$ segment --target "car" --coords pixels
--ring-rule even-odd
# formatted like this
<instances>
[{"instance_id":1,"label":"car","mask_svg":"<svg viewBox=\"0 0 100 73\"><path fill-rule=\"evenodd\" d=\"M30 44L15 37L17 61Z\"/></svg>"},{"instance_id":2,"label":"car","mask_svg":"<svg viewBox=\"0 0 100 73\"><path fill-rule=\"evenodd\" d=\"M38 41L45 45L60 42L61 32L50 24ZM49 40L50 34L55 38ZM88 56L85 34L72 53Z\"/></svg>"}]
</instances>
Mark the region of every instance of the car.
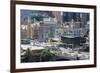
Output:
<instances>
[{"instance_id":1,"label":"car","mask_svg":"<svg viewBox=\"0 0 100 73\"><path fill-rule=\"evenodd\" d=\"M31 42L29 39L22 39L21 41L21 45L22 44L28 45L32 43Z\"/></svg>"}]
</instances>

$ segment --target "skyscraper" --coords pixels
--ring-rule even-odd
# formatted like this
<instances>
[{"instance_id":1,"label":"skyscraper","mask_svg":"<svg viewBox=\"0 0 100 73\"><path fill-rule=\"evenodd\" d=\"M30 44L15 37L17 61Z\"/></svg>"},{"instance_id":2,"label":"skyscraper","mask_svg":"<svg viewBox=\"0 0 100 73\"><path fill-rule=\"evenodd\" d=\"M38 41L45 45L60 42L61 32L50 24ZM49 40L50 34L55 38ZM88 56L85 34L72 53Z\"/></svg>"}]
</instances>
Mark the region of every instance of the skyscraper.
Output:
<instances>
[{"instance_id":1,"label":"skyscraper","mask_svg":"<svg viewBox=\"0 0 100 73\"><path fill-rule=\"evenodd\" d=\"M57 26L60 27L62 24L62 18L63 12L57 11L53 11L52 13L55 18L56 18L57 22Z\"/></svg>"}]
</instances>

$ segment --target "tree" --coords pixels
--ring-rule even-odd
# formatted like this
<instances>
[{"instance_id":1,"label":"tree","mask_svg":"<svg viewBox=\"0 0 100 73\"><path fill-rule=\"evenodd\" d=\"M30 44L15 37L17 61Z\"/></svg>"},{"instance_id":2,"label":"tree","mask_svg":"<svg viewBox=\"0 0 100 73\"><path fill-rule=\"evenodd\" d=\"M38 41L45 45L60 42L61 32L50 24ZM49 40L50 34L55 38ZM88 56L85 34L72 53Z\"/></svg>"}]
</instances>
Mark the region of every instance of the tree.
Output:
<instances>
[{"instance_id":1,"label":"tree","mask_svg":"<svg viewBox=\"0 0 100 73\"><path fill-rule=\"evenodd\" d=\"M25 56L25 62L31 62L32 60L32 56L33 54L31 50L30 49L29 47L26 51Z\"/></svg>"},{"instance_id":2,"label":"tree","mask_svg":"<svg viewBox=\"0 0 100 73\"><path fill-rule=\"evenodd\" d=\"M41 57L40 56L41 60L45 61L49 61L52 56L54 56L53 52L52 54L50 50L51 49L44 49L41 53L40 55Z\"/></svg>"}]
</instances>

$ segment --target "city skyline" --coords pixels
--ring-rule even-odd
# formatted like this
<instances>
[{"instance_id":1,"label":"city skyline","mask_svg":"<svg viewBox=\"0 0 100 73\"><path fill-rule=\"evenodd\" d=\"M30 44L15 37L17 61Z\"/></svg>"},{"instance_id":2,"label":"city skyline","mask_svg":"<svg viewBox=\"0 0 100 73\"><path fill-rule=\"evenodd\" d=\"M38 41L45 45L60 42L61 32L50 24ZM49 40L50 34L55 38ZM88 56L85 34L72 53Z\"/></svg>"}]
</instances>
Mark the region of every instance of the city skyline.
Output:
<instances>
[{"instance_id":1,"label":"city skyline","mask_svg":"<svg viewBox=\"0 0 100 73\"><path fill-rule=\"evenodd\" d=\"M62 16L60 17L62 17L62 21L65 21L63 22L67 21L71 21L71 19L74 19L75 21L79 20L80 22L80 18L82 18L83 16L83 20L84 19L87 21L91 20L89 18L89 13L77 12L69 12L55 11L45 11L31 10L21 10L20 15L21 13L21 23L26 22L28 21L26 21L30 16L30 18L33 22L34 18L33 20L32 17L33 15L33 19L35 15L36 16L39 16L45 18L52 17L53 18ZM60 14L59 15L59 13L60 13ZM58 15L57 16L57 14L58 14ZM85 18L84 17L85 16Z\"/></svg>"},{"instance_id":2,"label":"city skyline","mask_svg":"<svg viewBox=\"0 0 100 73\"><path fill-rule=\"evenodd\" d=\"M70 60L85 60L89 59L89 48L90 50L89 43L90 45L89 36L90 29L89 31L90 19L90 14L88 13L71 12L53 11L46 11L28 10L21 10L21 45L21 49L22 53L21 58L22 59L21 62L36 62L49 61L53 61ZM24 50L26 54L24 54L23 56ZM74 55L71 54L75 53L74 54ZM27 54L28 51L28 56ZM81 53L81 57L80 55ZM30 56L31 54L31 58ZM27 59L28 57L28 61Z\"/></svg>"}]
</instances>

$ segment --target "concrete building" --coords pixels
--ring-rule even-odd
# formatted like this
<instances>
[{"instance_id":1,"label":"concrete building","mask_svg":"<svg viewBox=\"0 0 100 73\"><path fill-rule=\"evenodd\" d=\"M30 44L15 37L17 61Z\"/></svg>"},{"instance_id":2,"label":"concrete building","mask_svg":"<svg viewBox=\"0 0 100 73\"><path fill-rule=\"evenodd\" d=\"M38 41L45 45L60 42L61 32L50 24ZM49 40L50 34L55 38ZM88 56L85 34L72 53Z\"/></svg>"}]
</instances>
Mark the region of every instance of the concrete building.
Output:
<instances>
[{"instance_id":1,"label":"concrete building","mask_svg":"<svg viewBox=\"0 0 100 73\"><path fill-rule=\"evenodd\" d=\"M62 17L63 13L62 15L63 12L57 11L53 11L52 13L55 18L56 18L57 22L57 24L60 24L61 26L62 22Z\"/></svg>"},{"instance_id":2,"label":"concrete building","mask_svg":"<svg viewBox=\"0 0 100 73\"><path fill-rule=\"evenodd\" d=\"M28 26L27 25L23 25L22 23L21 28L21 39L25 39L28 38L28 34L27 29L28 31Z\"/></svg>"},{"instance_id":3,"label":"concrete building","mask_svg":"<svg viewBox=\"0 0 100 73\"><path fill-rule=\"evenodd\" d=\"M55 32L54 34L56 27L56 25L57 23L55 18L44 18L43 22L41 23L40 23L39 36L39 40L42 41L46 41L50 38L54 38Z\"/></svg>"}]
</instances>

